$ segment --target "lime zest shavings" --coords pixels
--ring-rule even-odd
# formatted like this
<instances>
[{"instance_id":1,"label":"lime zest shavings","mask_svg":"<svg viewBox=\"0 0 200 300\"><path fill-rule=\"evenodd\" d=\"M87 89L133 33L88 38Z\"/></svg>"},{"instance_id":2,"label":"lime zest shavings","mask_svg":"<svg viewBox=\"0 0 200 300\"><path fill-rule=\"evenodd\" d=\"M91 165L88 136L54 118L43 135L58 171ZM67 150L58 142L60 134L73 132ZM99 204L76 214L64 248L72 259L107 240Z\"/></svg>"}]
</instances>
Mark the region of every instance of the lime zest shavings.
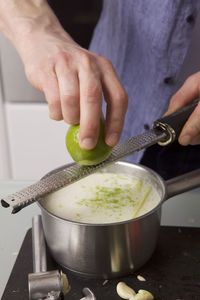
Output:
<instances>
[{"instance_id":1,"label":"lime zest shavings","mask_svg":"<svg viewBox=\"0 0 200 300\"><path fill-rule=\"evenodd\" d=\"M94 215L100 213L112 218L115 214L115 219L120 221L120 220L124 214L128 209L130 213L130 219L136 217L143 206L150 193L152 189L149 185L144 184L142 180L137 178L132 178L131 182L127 182L125 177L118 175L117 177L115 176L109 178L109 182L106 178L104 181L107 185L102 184L98 184L90 188L88 195L76 202L76 204L90 208L92 214ZM77 214L76 218L80 220L82 215ZM117 179L121 180L120 185ZM133 213L135 215L132 217Z\"/></svg>"},{"instance_id":2,"label":"lime zest shavings","mask_svg":"<svg viewBox=\"0 0 200 300\"><path fill-rule=\"evenodd\" d=\"M149 195L152 189L151 185L146 192L143 198L142 199L139 203L136 209L135 213L134 213L132 218L135 218L136 217L143 206Z\"/></svg>"},{"instance_id":3,"label":"lime zest shavings","mask_svg":"<svg viewBox=\"0 0 200 300\"><path fill-rule=\"evenodd\" d=\"M112 177L108 181L107 177L104 181L107 185L97 185L90 190L91 193L89 197L84 198L76 203L79 205L83 205L90 208L94 214L98 210L104 210L104 214L105 213L111 216L113 212L117 212L119 217L122 213L122 210L127 207L132 207L133 209L137 202L137 199L133 196L140 191L142 183L141 180L135 179L137 178L132 178L131 182L127 183L127 178L119 174ZM119 179L121 180L121 184L119 184Z\"/></svg>"},{"instance_id":4,"label":"lime zest shavings","mask_svg":"<svg viewBox=\"0 0 200 300\"><path fill-rule=\"evenodd\" d=\"M101 208L111 210L117 210L128 205L131 206L135 206L135 200L133 199L134 189L135 188L131 188L131 185L128 185L122 188L123 187L111 187L99 186L97 185L94 190L93 193L93 197L92 197L80 200L82 201L77 202L77 204L82 205L84 205L93 209L97 209Z\"/></svg>"}]
</instances>

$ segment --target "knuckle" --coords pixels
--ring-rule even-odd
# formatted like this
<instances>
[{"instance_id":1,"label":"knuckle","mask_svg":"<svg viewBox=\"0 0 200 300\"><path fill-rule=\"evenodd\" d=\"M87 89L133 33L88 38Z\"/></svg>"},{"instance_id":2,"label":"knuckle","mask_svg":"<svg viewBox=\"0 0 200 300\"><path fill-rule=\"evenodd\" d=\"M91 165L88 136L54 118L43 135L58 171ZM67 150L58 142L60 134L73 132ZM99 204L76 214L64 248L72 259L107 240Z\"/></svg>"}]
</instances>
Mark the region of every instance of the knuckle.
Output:
<instances>
[{"instance_id":1,"label":"knuckle","mask_svg":"<svg viewBox=\"0 0 200 300\"><path fill-rule=\"evenodd\" d=\"M47 95L46 100L48 103L50 108L53 109L59 107L60 107L60 99L57 95L57 98L56 96L52 97L48 97Z\"/></svg>"},{"instance_id":2,"label":"knuckle","mask_svg":"<svg viewBox=\"0 0 200 300\"><path fill-rule=\"evenodd\" d=\"M82 66L86 69L91 70L91 69L94 70L96 65L96 61L94 56L84 51L80 51L80 58Z\"/></svg>"},{"instance_id":3,"label":"knuckle","mask_svg":"<svg viewBox=\"0 0 200 300\"><path fill-rule=\"evenodd\" d=\"M103 65L109 68L113 68L112 62L108 59L102 56L100 56L99 59Z\"/></svg>"},{"instance_id":4,"label":"knuckle","mask_svg":"<svg viewBox=\"0 0 200 300\"><path fill-rule=\"evenodd\" d=\"M63 51L58 51L56 55L55 54L55 59L62 62L65 61L63 62L67 62L69 59L68 55Z\"/></svg>"},{"instance_id":5,"label":"knuckle","mask_svg":"<svg viewBox=\"0 0 200 300\"><path fill-rule=\"evenodd\" d=\"M90 55L86 52L81 50L80 52L79 50L78 56L79 54L79 59L80 59L82 63L88 65L86 64L90 64L91 59Z\"/></svg>"},{"instance_id":6,"label":"knuckle","mask_svg":"<svg viewBox=\"0 0 200 300\"><path fill-rule=\"evenodd\" d=\"M77 106L78 98L78 97L73 95L67 94L60 96L62 97L62 101L68 106L72 107L73 108Z\"/></svg>"},{"instance_id":7,"label":"knuckle","mask_svg":"<svg viewBox=\"0 0 200 300\"><path fill-rule=\"evenodd\" d=\"M185 130L186 134L191 136L192 138L196 138L200 133L200 129L198 124L194 123L191 124L189 123L186 128Z\"/></svg>"},{"instance_id":8,"label":"knuckle","mask_svg":"<svg viewBox=\"0 0 200 300\"><path fill-rule=\"evenodd\" d=\"M46 96L46 100L48 104L49 110L52 117L52 118L59 113L60 116L61 107L60 98L58 97L50 97Z\"/></svg>"},{"instance_id":9,"label":"knuckle","mask_svg":"<svg viewBox=\"0 0 200 300\"><path fill-rule=\"evenodd\" d=\"M58 121L62 120L63 118L61 111L58 109L52 109L49 105L49 115L50 119Z\"/></svg>"},{"instance_id":10,"label":"knuckle","mask_svg":"<svg viewBox=\"0 0 200 300\"><path fill-rule=\"evenodd\" d=\"M123 99L124 105L126 105L127 107L128 103L128 95L126 91L124 91L124 95Z\"/></svg>"},{"instance_id":11,"label":"knuckle","mask_svg":"<svg viewBox=\"0 0 200 300\"><path fill-rule=\"evenodd\" d=\"M199 127L200 130L200 104L199 102L197 106L191 115L188 121L189 123L191 119L194 119L194 124Z\"/></svg>"},{"instance_id":12,"label":"knuckle","mask_svg":"<svg viewBox=\"0 0 200 300\"><path fill-rule=\"evenodd\" d=\"M64 120L67 124L74 125L79 123L79 118L77 117L72 118L68 116L66 116L65 115Z\"/></svg>"},{"instance_id":13,"label":"knuckle","mask_svg":"<svg viewBox=\"0 0 200 300\"><path fill-rule=\"evenodd\" d=\"M68 54L67 54L63 52L59 52L55 57L55 70L59 72L65 73L66 71L66 67L67 69L69 68L73 65L71 63L72 61Z\"/></svg>"},{"instance_id":14,"label":"knuckle","mask_svg":"<svg viewBox=\"0 0 200 300\"><path fill-rule=\"evenodd\" d=\"M85 90L84 95L85 99L86 97L86 102L90 102L94 103L99 102L99 98L101 98L102 92L101 86L99 82L100 81L92 81Z\"/></svg>"},{"instance_id":15,"label":"knuckle","mask_svg":"<svg viewBox=\"0 0 200 300\"><path fill-rule=\"evenodd\" d=\"M200 84L200 72L198 72L190 76L186 79L186 83L192 85L194 87L195 87Z\"/></svg>"},{"instance_id":16,"label":"knuckle","mask_svg":"<svg viewBox=\"0 0 200 300\"><path fill-rule=\"evenodd\" d=\"M121 106L126 107L128 104L128 96L125 90L122 90L118 91L118 93L116 93L115 101L116 103L117 104Z\"/></svg>"},{"instance_id":17,"label":"knuckle","mask_svg":"<svg viewBox=\"0 0 200 300\"><path fill-rule=\"evenodd\" d=\"M113 116L112 121L112 123L111 130L117 134L120 135L122 129L122 125L121 123L122 119L118 117Z\"/></svg>"},{"instance_id":18,"label":"knuckle","mask_svg":"<svg viewBox=\"0 0 200 300\"><path fill-rule=\"evenodd\" d=\"M63 118L61 114L50 112L49 115L50 119L58 121L62 120Z\"/></svg>"}]
</instances>

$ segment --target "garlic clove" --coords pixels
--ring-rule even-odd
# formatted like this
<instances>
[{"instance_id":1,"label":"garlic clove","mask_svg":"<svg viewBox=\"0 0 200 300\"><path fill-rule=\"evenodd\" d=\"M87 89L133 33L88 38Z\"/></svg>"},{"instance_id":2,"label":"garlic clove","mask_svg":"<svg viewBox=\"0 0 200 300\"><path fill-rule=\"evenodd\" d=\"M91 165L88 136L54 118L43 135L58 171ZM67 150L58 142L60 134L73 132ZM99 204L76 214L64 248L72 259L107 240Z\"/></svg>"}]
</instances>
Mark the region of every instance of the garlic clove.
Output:
<instances>
[{"instance_id":1,"label":"garlic clove","mask_svg":"<svg viewBox=\"0 0 200 300\"><path fill-rule=\"evenodd\" d=\"M146 280L143 276L139 275L138 274L137 279L140 281L146 281Z\"/></svg>"},{"instance_id":2,"label":"garlic clove","mask_svg":"<svg viewBox=\"0 0 200 300\"><path fill-rule=\"evenodd\" d=\"M144 290L140 289L142 290L139 290L137 294L134 296L134 300L154 300L154 296L148 291Z\"/></svg>"},{"instance_id":3,"label":"garlic clove","mask_svg":"<svg viewBox=\"0 0 200 300\"><path fill-rule=\"evenodd\" d=\"M119 296L124 299L129 299L133 300L135 299L134 296L136 295L135 291L123 282L119 282L117 285L116 289Z\"/></svg>"},{"instance_id":4,"label":"garlic clove","mask_svg":"<svg viewBox=\"0 0 200 300\"><path fill-rule=\"evenodd\" d=\"M62 273L62 277L63 287L63 294L65 295L69 292L70 288L70 287L67 276L65 275L67 274Z\"/></svg>"}]
</instances>

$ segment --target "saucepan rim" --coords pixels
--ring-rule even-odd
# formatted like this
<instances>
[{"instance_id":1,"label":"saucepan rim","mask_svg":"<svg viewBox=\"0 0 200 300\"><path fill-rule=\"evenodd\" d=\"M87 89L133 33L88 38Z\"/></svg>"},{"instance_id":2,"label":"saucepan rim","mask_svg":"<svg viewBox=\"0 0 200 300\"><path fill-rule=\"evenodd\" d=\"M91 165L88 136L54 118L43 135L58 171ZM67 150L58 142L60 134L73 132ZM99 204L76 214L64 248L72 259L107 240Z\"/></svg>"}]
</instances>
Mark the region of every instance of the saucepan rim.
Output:
<instances>
[{"instance_id":1,"label":"saucepan rim","mask_svg":"<svg viewBox=\"0 0 200 300\"><path fill-rule=\"evenodd\" d=\"M153 176L160 185L163 192L163 195L159 198L161 198L158 204L152 209L146 213L142 215L135 218L130 219L118 222L104 223L88 223L69 220L66 219L58 216L47 210L41 203L43 199L42 198L39 202L38 200L37 203L41 210L48 214L50 216L56 219L61 221L61 220L71 224L82 226L93 227L104 227L121 225L129 223L135 222L144 218L145 218L151 214L152 214L161 207L163 203L166 199L166 184L164 180L158 173L147 167L143 165L125 161L119 161L112 164L116 164L124 166L134 166L134 168L145 170L150 175L148 176ZM47 173L44 177L49 176L47 175L51 173Z\"/></svg>"}]
</instances>

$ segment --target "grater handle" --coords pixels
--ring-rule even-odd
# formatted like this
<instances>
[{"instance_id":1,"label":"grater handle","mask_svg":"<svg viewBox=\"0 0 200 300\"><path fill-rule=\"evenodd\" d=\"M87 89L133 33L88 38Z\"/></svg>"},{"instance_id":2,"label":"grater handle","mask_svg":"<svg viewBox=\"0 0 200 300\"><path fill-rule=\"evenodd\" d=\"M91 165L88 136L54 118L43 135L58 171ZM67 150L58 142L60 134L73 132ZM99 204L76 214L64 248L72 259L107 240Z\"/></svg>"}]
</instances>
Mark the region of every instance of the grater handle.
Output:
<instances>
[{"instance_id":1,"label":"grater handle","mask_svg":"<svg viewBox=\"0 0 200 300\"><path fill-rule=\"evenodd\" d=\"M160 130L166 132L167 134L166 138L158 143L160 145L164 146L169 144L178 138L186 122L199 103L199 99L195 99L192 103L169 115L164 117L157 120L153 123L153 129L156 130Z\"/></svg>"}]
</instances>

